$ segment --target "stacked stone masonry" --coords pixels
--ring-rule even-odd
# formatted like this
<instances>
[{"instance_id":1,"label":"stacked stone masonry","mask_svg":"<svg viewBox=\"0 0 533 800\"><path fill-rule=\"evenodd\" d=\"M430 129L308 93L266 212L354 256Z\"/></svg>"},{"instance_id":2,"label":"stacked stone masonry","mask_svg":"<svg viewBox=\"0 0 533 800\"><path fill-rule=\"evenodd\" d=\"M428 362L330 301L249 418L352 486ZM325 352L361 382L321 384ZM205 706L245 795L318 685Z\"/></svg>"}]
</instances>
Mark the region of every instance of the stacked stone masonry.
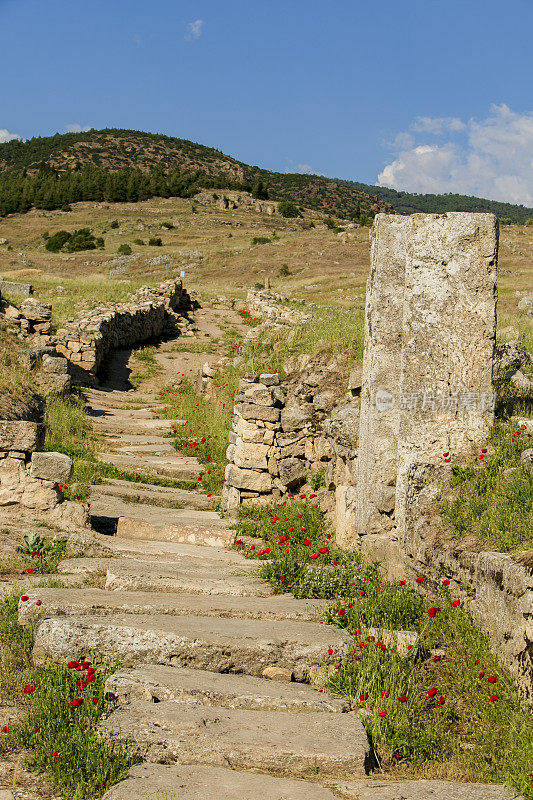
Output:
<instances>
[{"instance_id":1,"label":"stacked stone masonry","mask_svg":"<svg viewBox=\"0 0 533 800\"><path fill-rule=\"evenodd\" d=\"M133 294L127 303L99 306L77 320L68 320L57 333L57 350L71 362L73 374L77 378L91 381L98 373L106 357L111 350L118 348L125 348L160 336L171 321L178 328L187 328L189 324L185 315L190 306L190 299L180 280L171 279L163 283L157 288L143 287Z\"/></svg>"}]
</instances>

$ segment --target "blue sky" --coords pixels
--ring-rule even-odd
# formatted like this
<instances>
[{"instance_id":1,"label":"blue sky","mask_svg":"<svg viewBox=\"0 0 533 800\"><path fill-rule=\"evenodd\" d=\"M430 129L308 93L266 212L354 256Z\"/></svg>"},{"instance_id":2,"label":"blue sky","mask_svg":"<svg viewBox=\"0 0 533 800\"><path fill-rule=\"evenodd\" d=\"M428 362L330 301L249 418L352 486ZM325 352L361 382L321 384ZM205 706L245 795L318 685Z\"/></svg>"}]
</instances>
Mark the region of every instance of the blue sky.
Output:
<instances>
[{"instance_id":1,"label":"blue sky","mask_svg":"<svg viewBox=\"0 0 533 800\"><path fill-rule=\"evenodd\" d=\"M2 84L0 90L0 141L16 135L26 138L85 127L125 127L165 133L212 145L244 161L280 171L310 171L417 191L458 191L533 205L533 0L365 0L283 0L202 0L198 2L174 0L0 0Z\"/></svg>"}]
</instances>

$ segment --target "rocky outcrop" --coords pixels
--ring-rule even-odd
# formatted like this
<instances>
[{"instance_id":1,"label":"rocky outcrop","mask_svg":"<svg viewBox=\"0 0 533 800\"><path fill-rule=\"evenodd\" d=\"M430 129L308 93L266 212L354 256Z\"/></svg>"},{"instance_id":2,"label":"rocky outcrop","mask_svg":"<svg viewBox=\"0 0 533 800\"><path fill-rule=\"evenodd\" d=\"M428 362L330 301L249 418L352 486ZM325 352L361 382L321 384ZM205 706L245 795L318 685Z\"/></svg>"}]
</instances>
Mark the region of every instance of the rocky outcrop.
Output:
<instances>
[{"instance_id":1,"label":"rocky outcrop","mask_svg":"<svg viewBox=\"0 0 533 800\"><path fill-rule=\"evenodd\" d=\"M57 333L57 350L65 356L71 364L71 372L77 381L93 383L101 368L105 358L112 349L129 347L160 336L169 325L185 330L189 324L185 315L190 306L190 299L180 280L170 279L156 288L143 287L133 294L127 303L99 306L86 315L74 320L68 320Z\"/></svg>"}]
</instances>

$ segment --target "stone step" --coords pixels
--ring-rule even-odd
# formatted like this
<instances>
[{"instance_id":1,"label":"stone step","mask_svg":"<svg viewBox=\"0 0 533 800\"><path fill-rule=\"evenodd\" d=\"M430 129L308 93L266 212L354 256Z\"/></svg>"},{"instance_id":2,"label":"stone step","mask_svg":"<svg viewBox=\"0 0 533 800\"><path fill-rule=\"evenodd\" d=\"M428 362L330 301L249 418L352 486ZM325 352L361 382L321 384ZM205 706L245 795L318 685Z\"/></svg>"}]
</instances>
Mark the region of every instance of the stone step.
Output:
<instances>
[{"instance_id":1,"label":"stone step","mask_svg":"<svg viewBox=\"0 0 533 800\"><path fill-rule=\"evenodd\" d=\"M104 616L116 614L177 615L276 620L296 620L308 622L320 622L326 606L326 601L296 599L291 596L275 595L267 598L257 597L234 597L226 595L207 595L182 593L111 591L95 588L84 587L83 589L65 589L37 588L26 591L29 600L19 603L19 623L28 626L45 617L94 614Z\"/></svg>"},{"instance_id":2,"label":"stone step","mask_svg":"<svg viewBox=\"0 0 533 800\"><path fill-rule=\"evenodd\" d=\"M36 664L50 660L61 662L88 658L100 660L118 659L125 668L148 663L207 670L211 672L238 673L261 677L266 667L280 667L291 671L296 681L306 681L314 666L333 664L346 657L351 640L344 631L336 627L307 622L280 621L184 616L118 614L113 616L78 616L45 618L38 624L35 631L34 657Z\"/></svg>"},{"instance_id":3,"label":"stone step","mask_svg":"<svg viewBox=\"0 0 533 800\"><path fill-rule=\"evenodd\" d=\"M339 713L350 711L349 703L343 698L322 693L305 684L292 682L284 682L247 676L216 673L206 671L156 665L148 665L126 670L119 670L106 681L105 690L115 695L119 703L129 703L137 699L158 702L173 700L199 703L209 706L218 706L226 708L271 711L286 711L302 713L315 712Z\"/></svg>"},{"instance_id":4,"label":"stone step","mask_svg":"<svg viewBox=\"0 0 533 800\"><path fill-rule=\"evenodd\" d=\"M181 593L251 597L270 597L273 593L272 587L265 581L255 576L255 566L252 561L239 565L200 558L178 559L171 561L143 561L139 559L91 558L77 558L63 560L58 566L58 572L70 574L83 574L106 571L105 589L109 591L135 591Z\"/></svg>"},{"instance_id":5,"label":"stone step","mask_svg":"<svg viewBox=\"0 0 533 800\"><path fill-rule=\"evenodd\" d=\"M136 743L136 751L144 760L162 763L229 765L234 769L261 771L284 777L307 777L328 776L349 777L364 776L371 767L371 747L366 733L357 712L338 714L283 712L231 709L171 701L156 703L138 700L129 705L117 708L101 725L102 732L111 738L120 736Z\"/></svg>"},{"instance_id":6,"label":"stone step","mask_svg":"<svg viewBox=\"0 0 533 800\"><path fill-rule=\"evenodd\" d=\"M192 558L214 561L218 564L232 564L239 568L253 572L257 569L257 562L246 559L238 552L231 550L215 549L207 546L177 543L173 542L160 542L120 539L116 537L105 537L105 542L112 552L126 557L131 560L161 562L161 558L170 563Z\"/></svg>"},{"instance_id":7,"label":"stone step","mask_svg":"<svg viewBox=\"0 0 533 800\"><path fill-rule=\"evenodd\" d=\"M185 490L127 481L116 479L104 479L100 485L90 487L90 497L91 501L102 496L118 498L131 503L144 503L164 507L172 503L185 508L191 508L199 510L214 510L221 500L220 495L213 495L208 498L206 494Z\"/></svg>"},{"instance_id":8,"label":"stone step","mask_svg":"<svg viewBox=\"0 0 533 800\"><path fill-rule=\"evenodd\" d=\"M140 420L127 417L114 415L115 416L107 415L99 416L91 415L91 423L96 432L101 433L109 433L114 435L121 434L127 435L134 432L139 435L159 434L165 437L171 429L172 423L176 426L183 424L183 420L165 420L153 418Z\"/></svg>"},{"instance_id":9,"label":"stone step","mask_svg":"<svg viewBox=\"0 0 533 800\"><path fill-rule=\"evenodd\" d=\"M227 521L222 519L215 511L209 510L166 508L140 503L126 502L119 497L111 496L107 494L98 493L90 500L90 515L100 521L117 522L116 535L120 538L177 542L204 545L214 547L229 547L235 539L235 531L229 527Z\"/></svg>"},{"instance_id":10,"label":"stone step","mask_svg":"<svg viewBox=\"0 0 533 800\"><path fill-rule=\"evenodd\" d=\"M144 455L161 456L172 456L176 455L176 449L162 438L157 443L147 444L130 444L128 443L122 444L122 439L120 438L115 441L107 440L109 444L115 445L113 452L118 454L122 454L134 456Z\"/></svg>"},{"instance_id":11,"label":"stone step","mask_svg":"<svg viewBox=\"0 0 533 800\"><path fill-rule=\"evenodd\" d=\"M151 455L138 456L115 453L99 453L98 457L99 461L110 463L122 470L137 474L146 474L186 481L196 482L200 473L206 470L195 458L185 458L177 455L160 457Z\"/></svg>"},{"instance_id":12,"label":"stone step","mask_svg":"<svg viewBox=\"0 0 533 800\"><path fill-rule=\"evenodd\" d=\"M335 792L335 796L347 800L522 800L526 799L522 796L501 785L477 784L463 783L435 780L416 780L392 781L377 776L360 781L335 782L331 787Z\"/></svg>"},{"instance_id":13,"label":"stone step","mask_svg":"<svg viewBox=\"0 0 533 800\"><path fill-rule=\"evenodd\" d=\"M105 794L102 800L259 800L338 800L332 792L318 784L306 781L274 777L263 774L255 774L217 767L151 764L145 763L132 768L125 780L114 786Z\"/></svg>"}]
</instances>

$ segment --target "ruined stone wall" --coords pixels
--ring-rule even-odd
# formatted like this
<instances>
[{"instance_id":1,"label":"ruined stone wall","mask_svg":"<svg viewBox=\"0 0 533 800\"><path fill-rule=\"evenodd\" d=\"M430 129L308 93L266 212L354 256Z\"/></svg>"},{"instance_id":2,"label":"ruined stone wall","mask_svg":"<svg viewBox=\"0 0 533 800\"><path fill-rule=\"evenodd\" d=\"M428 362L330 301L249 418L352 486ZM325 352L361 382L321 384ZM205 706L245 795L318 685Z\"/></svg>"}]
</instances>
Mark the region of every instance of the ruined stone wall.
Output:
<instances>
[{"instance_id":1,"label":"ruined stone wall","mask_svg":"<svg viewBox=\"0 0 533 800\"><path fill-rule=\"evenodd\" d=\"M57 333L57 350L65 356L71 364L73 375L79 380L87 379L90 383L98 373L106 356L112 349L124 348L141 343L161 335L171 318L178 327L187 327L188 323L184 316L190 305L189 297L180 280L171 279L154 288L143 287L133 294L127 303L98 306L85 315L75 320L68 320Z\"/></svg>"},{"instance_id":2,"label":"ruined stone wall","mask_svg":"<svg viewBox=\"0 0 533 800\"><path fill-rule=\"evenodd\" d=\"M310 313L306 312L302 309L285 305L289 297L266 290L250 290L247 295L246 306L252 316L259 317L266 325L281 326L289 326L308 321L312 317ZM305 308L312 308L314 304L308 304Z\"/></svg>"}]
</instances>

